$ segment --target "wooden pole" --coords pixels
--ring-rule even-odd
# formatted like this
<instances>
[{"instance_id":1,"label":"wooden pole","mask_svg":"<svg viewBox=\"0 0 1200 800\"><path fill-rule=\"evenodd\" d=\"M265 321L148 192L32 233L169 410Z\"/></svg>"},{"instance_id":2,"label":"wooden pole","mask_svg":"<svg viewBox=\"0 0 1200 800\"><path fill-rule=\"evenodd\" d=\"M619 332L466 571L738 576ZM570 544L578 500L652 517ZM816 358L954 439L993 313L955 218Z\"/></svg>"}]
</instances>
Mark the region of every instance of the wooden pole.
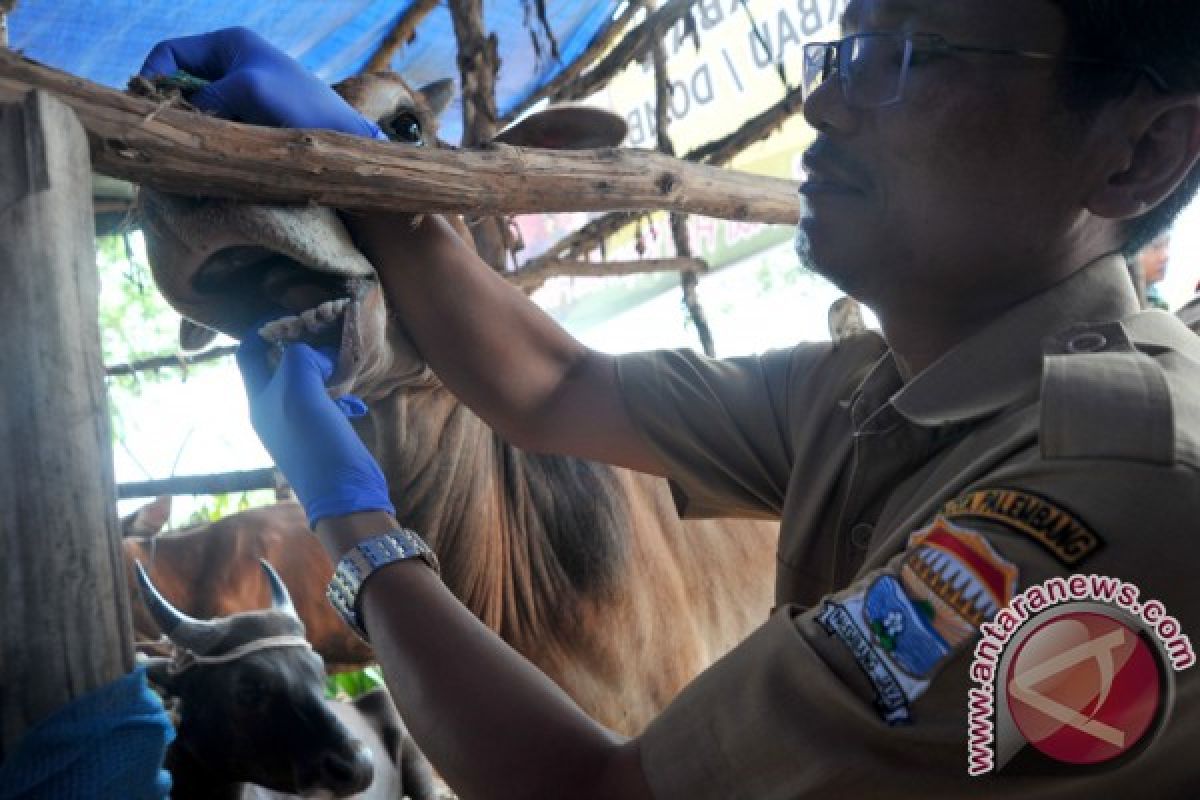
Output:
<instances>
[{"instance_id":1,"label":"wooden pole","mask_svg":"<svg viewBox=\"0 0 1200 800\"><path fill-rule=\"evenodd\" d=\"M646 0L630 0L622 13L597 34L582 54L564 68L548 82L521 101L509 112L502 117L500 122L505 125L511 122L540 101L553 96L576 79L581 73L607 52L617 38L625 31L633 17L644 8Z\"/></svg>"},{"instance_id":2,"label":"wooden pole","mask_svg":"<svg viewBox=\"0 0 1200 800\"><path fill-rule=\"evenodd\" d=\"M361 72L365 73L388 70L396 53L414 37L416 28L420 21L438 5L439 0L418 0L402 14L392 29L369 59Z\"/></svg>"},{"instance_id":3,"label":"wooden pole","mask_svg":"<svg viewBox=\"0 0 1200 800\"><path fill-rule=\"evenodd\" d=\"M102 373L90 184L91 171L85 134L71 110L48 94L35 91L18 104L0 104L0 266L6 284L0 295L0 526L3 578L0 582L0 759L26 729L64 704L127 673L134 664L128 600L122 571L108 415Z\"/></svg>"},{"instance_id":4,"label":"wooden pole","mask_svg":"<svg viewBox=\"0 0 1200 800\"><path fill-rule=\"evenodd\" d=\"M0 102L11 102L32 88L46 88L72 107L89 133L94 170L170 192L268 202L310 202L342 209L473 213L481 215L652 208L685 211L712 217L795 225L799 216L795 182L701 166L643 151L614 149L558 151L502 146L479 152L409 147L325 131L271 129L230 122L197 113L161 108L147 99L133 97L37 64L5 50L0 50Z\"/></svg>"},{"instance_id":5,"label":"wooden pole","mask_svg":"<svg viewBox=\"0 0 1200 800\"><path fill-rule=\"evenodd\" d=\"M674 271L707 270L707 264L699 258L668 258L663 259L641 259L629 261L616 261L594 262L563 259L553 259L540 262L537 270L523 269L507 273L505 277L512 283L528 293L540 288L549 278L566 276L575 277L604 277L625 276Z\"/></svg>"},{"instance_id":6,"label":"wooden pole","mask_svg":"<svg viewBox=\"0 0 1200 800\"><path fill-rule=\"evenodd\" d=\"M462 91L463 132L461 144L466 148L478 148L490 144L499 128L495 96L495 82L499 66L497 36L485 32L482 13L482 0L448 0L456 39ZM505 268L510 247L507 219L502 217L467 215L466 222L473 236L479 257L498 271Z\"/></svg>"},{"instance_id":7,"label":"wooden pole","mask_svg":"<svg viewBox=\"0 0 1200 800\"><path fill-rule=\"evenodd\" d=\"M237 348L236 344L213 348L193 355L175 354L151 357L124 364L105 366L105 375L109 377L132 375L140 372L168 368L177 368L186 371L189 366L212 360L228 357L236 354Z\"/></svg>"},{"instance_id":8,"label":"wooden pole","mask_svg":"<svg viewBox=\"0 0 1200 800\"><path fill-rule=\"evenodd\" d=\"M676 151L669 131L672 90L667 68L666 49L660 36L653 40L651 51L654 71L656 106L656 137L659 151L669 156L674 156ZM698 271L692 267L679 273L684 304L690 316L705 354L711 358L716 356L715 344L707 318L699 297L699 284ZM681 259L694 259L685 213L670 213L670 228L677 257Z\"/></svg>"},{"instance_id":9,"label":"wooden pole","mask_svg":"<svg viewBox=\"0 0 1200 800\"><path fill-rule=\"evenodd\" d=\"M261 468L252 470L202 475L184 475L158 480L124 483L119 485L117 496L121 499L170 495L213 495L241 491L276 488L282 479L274 468Z\"/></svg>"},{"instance_id":10,"label":"wooden pole","mask_svg":"<svg viewBox=\"0 0 1200 800\"><path fill-rule=\"evenodd\" d=\"M629 33L593 68L552 96L552 102L562 102L583 99L602 89L631 63L645 55L677 22L689 15L693 6L697 4L698 0L671 0Z\"/></svg>"}]
</instances>

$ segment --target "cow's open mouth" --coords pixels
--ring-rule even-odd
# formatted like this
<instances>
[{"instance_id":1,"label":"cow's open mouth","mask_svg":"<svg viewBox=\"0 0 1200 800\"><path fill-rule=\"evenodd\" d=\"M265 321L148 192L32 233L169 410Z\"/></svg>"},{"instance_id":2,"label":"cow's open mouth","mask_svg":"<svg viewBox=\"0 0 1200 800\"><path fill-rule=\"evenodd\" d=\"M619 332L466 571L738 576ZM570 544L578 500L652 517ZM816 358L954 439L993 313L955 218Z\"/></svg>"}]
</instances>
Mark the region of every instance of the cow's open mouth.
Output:
<instances>
[{"instance_id":1,"label":"cow's open mouth","mask_svg":"<svg viewBox=\"0 0 1200 800\"><path fill-rule=\"evenodd\" d=\"M199 270L191 281L193 290L201 296L214 298L221 309L216 327L240 338L255 327L263 338L280 347L291 342L304 342L313 346L334 346L338 353L334 376L328 383L332 393L337 395L356 390L359 378L369 366L367 360L379 352L384 332L368 322L367 306L379 301L380 288L374 277L337 275L311 269L289 258L274 253L264 258L230 258L228 253Z\"/></svg>"}]
</instances>

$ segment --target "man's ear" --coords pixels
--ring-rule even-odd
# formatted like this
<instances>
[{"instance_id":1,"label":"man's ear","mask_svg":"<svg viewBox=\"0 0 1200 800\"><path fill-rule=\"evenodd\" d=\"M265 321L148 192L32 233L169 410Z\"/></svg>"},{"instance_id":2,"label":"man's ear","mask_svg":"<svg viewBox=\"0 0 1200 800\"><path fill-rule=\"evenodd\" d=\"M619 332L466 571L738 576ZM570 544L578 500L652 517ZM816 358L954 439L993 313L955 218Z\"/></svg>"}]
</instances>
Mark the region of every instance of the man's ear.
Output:
<instances>
[{"instance_id":1,"label":"man's ear","mask_svg":"<svg viewBox=\"0 0 1200 800\"><path fill-rule=\"evenodd\" d=\"M1167 199L1196 166L1200 155L1200 96L1191 95L1159 98L1147 104L1132 126L1126 128L1128 135L1121 152L1105 182L1088 197L1088 207L1094 214L1108 219L1127 220L1141 216Z\"/></svg>"}]
</instances>

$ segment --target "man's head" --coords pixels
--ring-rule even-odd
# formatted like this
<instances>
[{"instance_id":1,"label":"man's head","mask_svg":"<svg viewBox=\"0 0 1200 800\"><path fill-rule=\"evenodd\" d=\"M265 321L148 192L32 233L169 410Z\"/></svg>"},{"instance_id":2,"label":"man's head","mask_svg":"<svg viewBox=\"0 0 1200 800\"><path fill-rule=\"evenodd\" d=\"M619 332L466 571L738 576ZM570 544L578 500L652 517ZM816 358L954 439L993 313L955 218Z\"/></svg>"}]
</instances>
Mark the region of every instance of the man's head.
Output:
<instances>
[{"instance_id":1,"label":"man's head","mask_svg":"<svg viewBox=\"0 0 1200 800\"><path fill-rule=\"evenodd\" d=\"M1150 287L1162 281L1165 277L1169 260L1170 236L1163 234L1156 238L1138 253L1137 260L1146 287Z\"/></svg>"},{"instance_id":2,"label":"man's head","mask_svg":"<svg viewBox=\"0 0 1200 800\"><path fill-rule=\"evenodd\" d=\"M1102 254L1121 249L1152 226L1160 227L1183 205L1200 148L1200 60L1191 55L1200 27L1200 5L1191 0L1006 0L851 0L843 21L845 35L891 32L926 33L933 37L909 37L899 46L871 37L842 48L824 82L814 82L804 113L819 135L804 159L809 173L798 243L809 260L836 283L887 313L902 309L940 315L988 313L990 303L998 310L1057 281ZM859 92L876 49L897 57L877 61L901 74L903 92L891 103L888 80ZM1156 42L1156 46L1123 42L1131 32ZM1179 35L1153 37L1169 28Z\"/></svg>"}]
</instances>

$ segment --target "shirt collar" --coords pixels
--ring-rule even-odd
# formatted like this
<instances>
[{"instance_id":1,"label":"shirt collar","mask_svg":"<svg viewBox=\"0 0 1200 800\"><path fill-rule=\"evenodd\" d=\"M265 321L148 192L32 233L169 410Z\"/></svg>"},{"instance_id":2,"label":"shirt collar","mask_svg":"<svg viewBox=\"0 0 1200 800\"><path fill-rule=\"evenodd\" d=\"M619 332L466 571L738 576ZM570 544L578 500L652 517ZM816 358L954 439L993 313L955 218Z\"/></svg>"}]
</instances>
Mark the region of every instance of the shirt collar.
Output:
<instances>
[{"instance_id":1,"label":"shirt collar","mask_svg":"<svg viewBox=\"0 0 1200 800\"><path fill-rule=\"evenodd\" d=\"M869 375L860 390L864 406L871 407L885 387L900 387L890 398L891 405L908 420L921 426L937 426L968 421L995 413L1025 398L1036 397L1040 388L1044 339L1077 323L1119 320L1139 311L1139 304L1122 255L1109 255L1089 264L1058 284L1006 311L988 326L964 340L902 387L892 353L886 355Z\"/></svg>"}]
</instances>

